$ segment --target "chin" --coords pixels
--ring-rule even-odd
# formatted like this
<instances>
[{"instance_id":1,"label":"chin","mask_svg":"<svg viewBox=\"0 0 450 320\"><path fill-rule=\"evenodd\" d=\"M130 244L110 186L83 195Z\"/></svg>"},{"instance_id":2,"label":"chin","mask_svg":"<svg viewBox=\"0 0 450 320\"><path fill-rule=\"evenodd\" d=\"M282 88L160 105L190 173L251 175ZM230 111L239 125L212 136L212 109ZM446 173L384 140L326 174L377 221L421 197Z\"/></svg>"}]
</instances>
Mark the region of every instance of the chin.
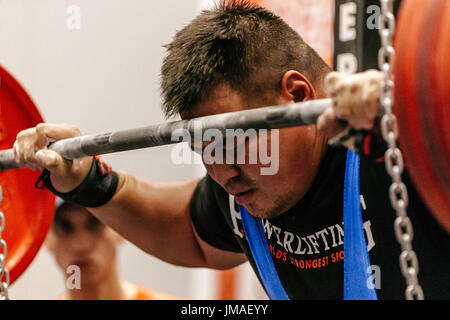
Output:
<instances>
[{"instance_id":1,"label":"chin","mask_svg":"<svg viewBox=\"0 0 450 320\"><path fill-rule=\"evenodd\" d=\"M282 212L278 211L277 208L264 207L259 205L250 204L246 206L246 208L250 215L251 215L256 218L269 219L279 216Z\"/></svg>"},{"instance_id":2,"label":"chin","mask_svg":"<svg viewBox=\"0 0 450 320\"><path fill-rule=\"evenodd\" d=\"M89 274L91 275L86 275L81 277L81 286L85 288L94 287L98 286L102 281L102 277L101 277L97 274Z\"/></svg>"},{"instance_id":3,"label":"chin","mask_svg":"<svg viewBox=\"0 0 450 320\"><path fill-rule=\"evenodd\" d=\"M266 198L263 199L267 201L255 201L249 204L245 205L249 213L253 216L257 218L269 219L274 218L284 213L294 206L297 200L289 195L285 195L287 196L276 198L273 200Z\"/></svg>"}]
</instances>

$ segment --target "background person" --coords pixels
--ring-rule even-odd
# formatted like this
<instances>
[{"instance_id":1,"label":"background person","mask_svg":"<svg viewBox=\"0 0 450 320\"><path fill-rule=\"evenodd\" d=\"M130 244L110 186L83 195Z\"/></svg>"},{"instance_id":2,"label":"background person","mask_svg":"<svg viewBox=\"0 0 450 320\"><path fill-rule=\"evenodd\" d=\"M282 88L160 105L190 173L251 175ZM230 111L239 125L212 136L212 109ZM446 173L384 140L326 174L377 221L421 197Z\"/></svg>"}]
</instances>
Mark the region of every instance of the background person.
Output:
<instances>
[{"instance_id":1,"label":"background person","mask_svg":"<svg viewBox=\"0 0 450 320\"><path fill-rule=\"evenodd\" d=\"M120 235L102 223L85 208L76 204L58 199L53 223L49 232L45 243L46 247L52 254L65 279L65 292L58 297L59 299L72 300L159 300L176 299L170 295L129 282L121 278L117 261L118 247L123 240ZM68 268L72 265L79 267L79 280L67 278L75 275L72 269ZM75 281L79 281L79 288L75 287ZM70 285L66 283L69 279Z\"/></svg>"}]
</instances>

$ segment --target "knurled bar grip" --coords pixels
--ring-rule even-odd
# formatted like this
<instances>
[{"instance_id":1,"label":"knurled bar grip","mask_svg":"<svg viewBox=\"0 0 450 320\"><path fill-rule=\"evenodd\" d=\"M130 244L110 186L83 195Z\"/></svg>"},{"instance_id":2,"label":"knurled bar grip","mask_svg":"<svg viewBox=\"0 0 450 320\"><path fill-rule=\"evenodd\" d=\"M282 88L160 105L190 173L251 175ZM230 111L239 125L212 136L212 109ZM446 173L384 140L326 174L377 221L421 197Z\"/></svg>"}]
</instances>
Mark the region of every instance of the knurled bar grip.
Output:
<instances>
[{"instance_id":1,"label":"knurled bar grip","mask_svg":"<svg viewBox=\"0 0 450 320\"><path fill-rule=\"evenodd\" d=\"M241 111L220 114L170 122L144 127L93 135L88 135L59 140L51 144L48 148L58 153L64 158L69 160L83 157L117 152L164 145L177 143L181 141L174 140L172 134L177 130L185 130L180 132L188 132L193 136L195 128L201 126L202 130L219 129L224 135L227 129L239 129L246 130L252 128L256 130L261 129L272 129L315 124L318 118L328 107L332 107L332 99L317 99L281 106L272 106ZM14 159L13 149L0 151L0 171L24 167L24 164L17 164Z\"/></svg>"}]
</instances>

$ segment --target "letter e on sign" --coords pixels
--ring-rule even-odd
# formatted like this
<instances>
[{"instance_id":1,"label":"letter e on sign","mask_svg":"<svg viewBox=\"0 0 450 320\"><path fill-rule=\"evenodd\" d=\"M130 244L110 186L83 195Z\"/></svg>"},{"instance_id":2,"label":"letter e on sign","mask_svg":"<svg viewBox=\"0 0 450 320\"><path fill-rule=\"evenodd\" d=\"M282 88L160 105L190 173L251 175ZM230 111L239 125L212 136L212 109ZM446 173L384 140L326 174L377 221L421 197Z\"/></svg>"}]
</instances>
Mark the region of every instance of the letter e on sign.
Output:
<instances>
[{"instance_id":1,"label":"letter e on sign","mask_svg":"<svg viewBox=\"0 0 450 320\"><path fill-rule=\"evenodd\" d=\"M356 39L356 21L357 7L356 3L352 2L341 4L340 13L339 40L343 42L354 40Z\"/></svg>"}]
</instances>

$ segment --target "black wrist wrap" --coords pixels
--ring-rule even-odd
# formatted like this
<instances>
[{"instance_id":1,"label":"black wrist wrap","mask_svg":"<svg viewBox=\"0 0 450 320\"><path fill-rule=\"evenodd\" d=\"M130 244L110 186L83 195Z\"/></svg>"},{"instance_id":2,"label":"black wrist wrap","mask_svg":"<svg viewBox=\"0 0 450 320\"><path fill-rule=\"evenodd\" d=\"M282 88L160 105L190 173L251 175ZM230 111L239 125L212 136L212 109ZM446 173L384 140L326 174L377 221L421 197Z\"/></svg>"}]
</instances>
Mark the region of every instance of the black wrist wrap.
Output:
<instances>
[{"instance_id":1,"label":"black wrist wrap","mask_svg":"<svg viewBox=\"0 0 450 320\"><path fill-rule=\"evenodd\" d=\"M54 194L67 201L73 202L85 207L98 207L107 203L113 196L117 188L118 182L118 177L117 173L111 170L111 167L99 160L99 156L95 156L90 170L86 178L77 188L70 192L66 193L62 193L55 190L51 183L49 170L44 169L36 183L36 187L40 189L46 188Z\"/></svg>"}]
</instances>

